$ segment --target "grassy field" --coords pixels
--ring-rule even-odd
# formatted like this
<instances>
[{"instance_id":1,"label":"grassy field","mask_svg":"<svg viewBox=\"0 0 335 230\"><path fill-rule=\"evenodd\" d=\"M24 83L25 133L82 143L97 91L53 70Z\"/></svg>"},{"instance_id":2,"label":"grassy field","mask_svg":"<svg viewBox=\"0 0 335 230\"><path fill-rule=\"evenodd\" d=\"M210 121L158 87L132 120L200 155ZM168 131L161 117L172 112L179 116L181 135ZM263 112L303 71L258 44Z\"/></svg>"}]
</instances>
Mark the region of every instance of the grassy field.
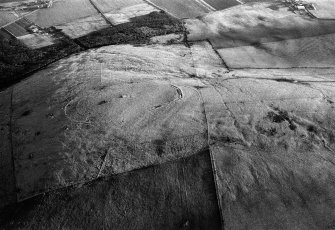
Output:
<instances>
[{"instance_id":1,"label":"grassy field","mask_svg":"<svg viewBox=\"0 0 335 230\"><path fill-rule=\"evenodd\" d=\"M330 34L328 35L302 38L298 39L291 39L277 42L261 43L251 46L243 46L231 48L219 49L218 51L223 59L226 60L227 65L231 68L290 68L299 67L322 68L335 67L335 51L334 47L335 43L335 34Z\"/></svg>"},{"instance_id":2,"label":"grassy field","mask_svg":"<svg viewBox=\"0 0 335 230\"><path fill-rule=\"evenodd\" d=\"M193 75L192 60L188 49L184 44L154 45L147 47L127 45L110 46L76 54L54 63L13 87L12 119L13 135L13 153L15 158L17 194L20 201L47 191L92 180L102 176L107 176L186 157L206 148L206 128L201 99L196 91L190 87L184 87L182 82L168 80L167 77L176 79Z\"/></svg>"},{"instance_id":3,"label":"grassy field","mask_svg":"<svg viewBox=\"0 0 335 230\"><path fill-rule=\"evenodd\" d=\"M246 71L235 75L244 76L222 81L218 78L208 81L216 89L206 88L200 89L204 98L206 111L212 115L208 118L211 147L217 171L218 193L221 200L222 213L226 229L325 229L333 227L335 199L334 194L335 189L334 180L335 175L333 150L334 146L334 100L334 82L329 84L318 82L316 77L306 69L304 75L287 71L291 77L282 75L282 82L278 76L264 70L257 70L253 76ZM297 83L283 80L288 78L295 79ZM331 80L333 76L331 71L327 78ZM226 107L224 111L215 109Z\"/></svg>"}]
</instances>

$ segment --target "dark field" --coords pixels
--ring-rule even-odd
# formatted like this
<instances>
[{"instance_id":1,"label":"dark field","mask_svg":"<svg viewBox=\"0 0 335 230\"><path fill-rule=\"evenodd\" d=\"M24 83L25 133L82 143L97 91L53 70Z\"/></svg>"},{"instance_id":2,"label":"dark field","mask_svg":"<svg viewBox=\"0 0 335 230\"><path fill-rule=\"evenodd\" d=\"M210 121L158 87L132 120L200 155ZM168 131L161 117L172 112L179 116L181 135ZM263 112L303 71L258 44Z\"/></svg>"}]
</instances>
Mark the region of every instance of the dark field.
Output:
<instances>
[{"instance_id":1,"label":"dark field","mask_svg":"<svg viewBox=\"0 0 335 230\"><path fill-rule=\"evenodd\" d=\"M217 10L222 10L233 6L241 4L238 1L234 0L205 0L206 4L207 3L213 7Z\"/></svg>"},{"instance_id":2,"label":"dark field","mask_svg":"<svg viewBox=\"0 0 335 230\"><path fill-rule=\"evenodd\" d=\"M135 171L97 181L87 186L62 190L15 205L7 208L5 213L0 213L0 229L16 229L20 228L27 229L208 229L212 230L221 229L220 217L215 190L214 180L212 175L210 158L208 150L188 158L165 164Z\"/></svg>"},{"instance_id":3,"label":"dark field","mask_svg":"<svg viewBox=\"0 0 335 230\"><path fill-rule=\"evenodd\" d=\"M25 35L29 34L28 31L17 23L13 23L5 27L6 30L16 37L24 36Z\"/></svg>"}]
</instances>

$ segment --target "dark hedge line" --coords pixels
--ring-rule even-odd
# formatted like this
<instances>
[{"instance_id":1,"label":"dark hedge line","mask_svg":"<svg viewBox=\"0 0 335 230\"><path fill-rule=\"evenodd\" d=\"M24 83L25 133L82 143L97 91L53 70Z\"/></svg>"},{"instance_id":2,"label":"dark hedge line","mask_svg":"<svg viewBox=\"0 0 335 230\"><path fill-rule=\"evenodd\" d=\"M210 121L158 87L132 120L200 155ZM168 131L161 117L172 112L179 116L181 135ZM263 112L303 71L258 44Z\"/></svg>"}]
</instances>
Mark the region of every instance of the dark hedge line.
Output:
<instances>
[{"instance_id":1,"label":"dark hedge line","mask_svg":"<svg viewBox=\"0 0 335 230\"><path fill-rule=\"evenodd\" d=\"M131 22L103 29L77 39L80 43L89 48L94 48L102 46L110 45L123 44L144 44L148 43L151 37L156 36L173 33L179 33L183 32L183 27L182 23L178 20L169 16L163 12L153 12L147 15L138 17L132 19Z\"/></svg>"}]
</instances>

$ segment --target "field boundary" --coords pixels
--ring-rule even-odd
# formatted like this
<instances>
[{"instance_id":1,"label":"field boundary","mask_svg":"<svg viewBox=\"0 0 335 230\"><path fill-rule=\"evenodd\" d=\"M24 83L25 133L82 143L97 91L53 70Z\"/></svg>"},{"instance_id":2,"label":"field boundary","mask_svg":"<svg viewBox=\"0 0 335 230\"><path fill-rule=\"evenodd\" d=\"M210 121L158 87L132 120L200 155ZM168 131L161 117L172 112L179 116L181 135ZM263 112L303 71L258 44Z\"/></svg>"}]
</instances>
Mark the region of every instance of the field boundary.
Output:
<instances>
[{"instance_id":1,"label":"field boundary","mask_svg":"<svg viewBox=\"0 0 335 230\"><path fill-rule=\"evenodd\" d=\"M156 8L161 11L165 12L165 13L174 18L180 20L179 18L169 12L165 9L160 7L149 0L143 0L143 1L152 6Z\"/></svg>"},{"instance_id":2,"label":"field boundary","mask_svg":"<svg viewBox=\"0 0 335 230\"><path fill-rule=\"evenodd\" d=\"M95 4L93 0L89 0L89 1L94 8L96 9L99 14L101 14L101 15L105 20L106 22L112 26L114 25L109 21L109 20L104 14L102 10L98 7L99 6Z\"/></svg>"},{"instance_id":3,"label":"field boundary","mask_svg":"<svg viewBox=\"0 0 335 230\"><path fill-rule=\"evenodd\" d=\"M218 11L216 9L209 4L202 0L195 0L195 2L204 7L211 12L212 11Z\"/></svg>"}]
</instances>

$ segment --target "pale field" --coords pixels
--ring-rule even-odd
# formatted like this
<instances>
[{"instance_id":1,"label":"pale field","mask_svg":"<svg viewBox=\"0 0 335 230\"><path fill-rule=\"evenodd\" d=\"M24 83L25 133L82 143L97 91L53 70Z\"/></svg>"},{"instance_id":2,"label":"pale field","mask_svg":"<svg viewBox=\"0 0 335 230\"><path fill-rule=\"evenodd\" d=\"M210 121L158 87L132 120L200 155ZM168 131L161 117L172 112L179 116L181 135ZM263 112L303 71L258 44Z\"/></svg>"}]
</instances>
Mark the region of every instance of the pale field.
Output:
<instances>
[{"instance_id":1,"label":"pale field","mask_svg":"<svg viewBox=\"0 0 335 230\"><path fill-rule=\"evenodd\" d=\"M88 34L95 31L106 28L110 26L100 14L95 15L84 18L76 20L76 21L63 24L56 26L56 28L60 29L71 38L77 38Z\"/></svg>"},{"instance_id":2,"label":"pale field","mask_svg":"<svg viewBox=\"0 0 335 230\"><path fill-rule=\"evenodd\" d=\"M190 41L210 39L215 48L225 48L249 45L266 42L280 41L288 39L293 39L306 37L310 37L335 33L335 22L331 20L312 20L308 17L298 15L291 12L285 7L277 3L256 3L258 4L236 6L226 10L214 12L204 16L199 19L189 19L185 20L185 25L189 33L188 37ZM279 7L274 10L273 6Z\"/></svg>"},{"instance_id":3,"label":"pale field","mask_svg":"<svg viewBox=\"0 0 335 230\"><path fill-rule=\"evenodd\" d=\"M242 46L229 48L217 49L223 59L226 60L227 65L231 68L301 68L305 67L314 68L326 68L335 67L335 34L330 34L328 35L302 38L298 39L291 39L275 42L262 43L256 46Z\"/></svg>"},{"instance_id":4,"label":"pale field","mask_svg":"<svg viewBox=\"0 0 335 230\"><path fill-rule=\"evenodd\" d=\"M112 11L117 11L123 8L144 3L144 1L142 0L126 0L128 1L120 0L94 0L94 2L103 13L106 13Z\"/></svg>"},{"instance_id":5,"label":"pale field","mask_svg":"<svg viewBox=\"0 0 335 230\"><path fill-rule=\"evenodd\" d=\"M287 8L277 3L258 3L238 6L226 10L211 13L199 19L191 19L185 20L185 25L189 33L187 38L191 41L197 41L209 39L215 49L217 49L221 56L230 68L272 68L317 67L334 67L334 44L335 22L331 20L313 20L308 17L294 14L288 11Z\"/></svg>"},{"instance_id":6,"label":"pale field","mask_svg":"<svg viewBox=\"0 0 335 230\"><path fill-rule=\"evenodd\" d=\"M18 17L14 14L10 12L6 11L1 11L0 16L0 25L1 27L17 19Z\"/></svg>"},{"instance_id":7,"label":"pale field","mask_svg":"<svg viewBox=\"0 0 335 230\"><path fill-rule=\"evenodd\" d=\"M203 15L209 12L209 10L196 2L197 1L191 0L183 0L185 1L175 0L168 1L160 0L150 0L150 2L151 2L167 12L176 17L181 19L184 18L193 18L198 16Z\"/></svg>"},{"instance_id":8,"label":"pale field","mask_svg":"<svg viewBox=\"0 0 335 230\"><path fill-rule=\"evenodd\" d=\"M308 0L305 2L309 2L315 5L316 10L311 10L310 12L319 19L321 19L328 20L326 19L334 20L335 18L335 2L331 0L320 0L314 1Z\"/></svg>"},{"instance_id":9,"label":"pale field","mask_svg":"<svg viewBox=\"0 0 335 230\"><path fill-rule=\"evenodd\" d=\"M30 34L18 37L17 39L23 43L28 47L34 49L36 49L52 45L54 44L54 39L49 35L40 34L34 33L35 34Z\"/></svg>"},{"instance_id":10,"label":"pale field","mask_svg":"<svg viewBox=\"0 0 335 230\"><path fill-rule=\"evenodd\" d=\"M89 0L62 0L58 1L55 1L51 8L44 8L39 10L34 13L27 16L29 20L42 27L48 27L62 24L67 23L83 18L93 15L97 13L96 9L92 6Z\"/></svg>"},{"instance_id":11,"label":"pale field","mask_svg":"<svg viewBox=\"0 0 335 230\"><path fill-rule=\"evenodd\" d=\"M104 14L113 25L116 25L129 22L131 21L131 18L133 18L149 14L153 12L158 12L159 10L150 5L146 3L143 3L139 4L123 7L117 10L113 10Z\"/></svg>"}]
</instances>

